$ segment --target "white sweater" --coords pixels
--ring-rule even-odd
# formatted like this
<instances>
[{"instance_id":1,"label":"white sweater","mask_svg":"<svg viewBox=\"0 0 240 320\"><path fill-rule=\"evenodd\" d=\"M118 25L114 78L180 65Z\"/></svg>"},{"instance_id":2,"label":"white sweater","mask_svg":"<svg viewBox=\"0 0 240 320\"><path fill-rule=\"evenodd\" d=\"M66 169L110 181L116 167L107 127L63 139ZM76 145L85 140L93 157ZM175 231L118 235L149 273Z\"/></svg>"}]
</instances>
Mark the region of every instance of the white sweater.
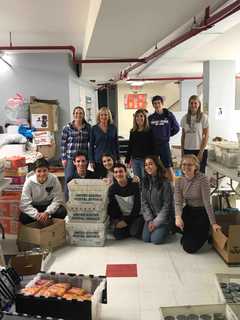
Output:
<instances>
[{"instance_id":1,"label":"white sweater","mask_svg":"<svg viewBox=\"0 0 240 320\"><path fill-rule=\"evenodd\" d=\"M20 210L34 219L35 219L38 212L34 207L36 205L44 205L50 203L45 211L49 214L53 214L59 207L59 206L63 204L63 198L61 185L58 179L54 174L48 173L48 177L46 181L42 184L39 183L36 178L36 173L28 177L24 184L22 192L20 206Z\"/></svg>"}]
</instances>

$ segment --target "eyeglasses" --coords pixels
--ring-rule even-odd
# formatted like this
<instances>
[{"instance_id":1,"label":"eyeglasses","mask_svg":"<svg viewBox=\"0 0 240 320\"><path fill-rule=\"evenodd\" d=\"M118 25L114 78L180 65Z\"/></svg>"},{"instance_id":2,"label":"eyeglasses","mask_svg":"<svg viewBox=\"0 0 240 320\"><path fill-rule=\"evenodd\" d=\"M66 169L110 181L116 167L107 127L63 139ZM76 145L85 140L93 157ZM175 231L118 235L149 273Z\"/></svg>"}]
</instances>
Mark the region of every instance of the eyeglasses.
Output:
<instances>
[{"instance_id":1,"label":"eyeglasses","mask_svg":"<svg viewBox=\"0 0 240 320\"><path fill-rule=\"evenodd\" d=\"M191 167L195 165L191 163L190 163L183 163L182 166L186 166Z\"/></svg>"}]
</instances>

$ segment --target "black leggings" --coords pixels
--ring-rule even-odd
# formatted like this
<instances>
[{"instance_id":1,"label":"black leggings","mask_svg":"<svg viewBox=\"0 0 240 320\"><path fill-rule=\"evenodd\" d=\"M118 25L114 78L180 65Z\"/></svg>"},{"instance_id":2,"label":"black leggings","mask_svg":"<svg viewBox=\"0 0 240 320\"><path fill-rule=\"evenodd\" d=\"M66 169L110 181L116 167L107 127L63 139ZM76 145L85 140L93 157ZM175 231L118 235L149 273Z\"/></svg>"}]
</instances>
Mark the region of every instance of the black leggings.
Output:
<instances>
[{"instance_id":1,"label":"black leggings","mask_svg":"<svg viewBox=\"0 0 240 320\"><path fill-rule=\"evenodd\" d=\"M66 217L67 213L66 209L65 207L61 205L51 216L53 217L51 218L55 218L64 219ZM37 221L25 213L21 212L19 218L20 222L23 224L27 224ZM33 206L40 212L44 212L46 210L47 206Z\"/></svg>"},{"instance_id":2,"label":"black leggings","mask_svg":"<svg viewBox=\"0 0 240 320\"><path fill-rule=\"evenodd\" d=\"M198 251L204 244L208 240L209 234L210 224L208 216L206 211L204 207L195 207L185 206L183 209L182 217L184 224L183 236L181 240L182 245L184 250L189 253L194 253Z\"/></svg>"}]
</instances>

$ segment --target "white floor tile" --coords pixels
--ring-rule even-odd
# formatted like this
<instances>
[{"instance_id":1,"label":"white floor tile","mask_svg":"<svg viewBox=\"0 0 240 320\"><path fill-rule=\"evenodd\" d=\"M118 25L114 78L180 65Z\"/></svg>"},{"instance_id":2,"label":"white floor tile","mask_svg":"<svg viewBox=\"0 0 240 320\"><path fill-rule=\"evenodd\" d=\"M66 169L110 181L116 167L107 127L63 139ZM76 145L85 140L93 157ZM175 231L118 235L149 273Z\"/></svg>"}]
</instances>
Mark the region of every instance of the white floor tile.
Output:
<instances>
[{"instance_id":1,"label":"white floor tile","mask_svg":"<svg viewBox=\"0 0 240 320\"><path fill-rule=\"evenodd\" d=\"M53 253L55 259L49 270L60 272L69 272L87 274L104 275L105 273L107 264L137 264L138 277L134 278L108 278L108 303L102 306L102 320L155 320L160 318L158 309L162 306L170 306L188 304L210 304L218 302L218 296L215 284L215 273L227 272L228 273L240 273L240 267L229 268L217 254L207 244L199 254L190 255L184 252L179 243L179 236L174 236L167 244L161 245L155 245L132 239L121 241L108 240L106 246L97 248L79 247L65 247Z\"/></svg>"}]
</instances>

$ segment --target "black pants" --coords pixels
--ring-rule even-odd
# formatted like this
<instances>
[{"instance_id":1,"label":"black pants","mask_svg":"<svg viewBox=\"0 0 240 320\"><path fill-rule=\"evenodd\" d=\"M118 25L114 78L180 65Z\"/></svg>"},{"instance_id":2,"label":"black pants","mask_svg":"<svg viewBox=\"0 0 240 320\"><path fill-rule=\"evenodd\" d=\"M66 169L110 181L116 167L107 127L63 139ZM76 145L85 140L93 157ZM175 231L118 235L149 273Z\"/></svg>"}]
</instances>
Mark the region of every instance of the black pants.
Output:
<instances>
[{"instance_id":1,"label":"black pants","mask_svg":"<svg viewBox=\"0 0 240 320\"><path fill-rule=\"evenodd\" d=\"M185 206L183 209L182 217L184 224L183 236L181 240L182 245L184 250L189 253L194 253L198 251L204 244L208 240L209 234L210 224L208 216L205 208L201 207L195 207Z\"/></svg>"},{"instance_id":2,"label":"black pants","mask_svg":"<svg viewBox=\"0 0 240 320\"><path fill-rule=\"evenodd\" d=\"M66 217L67 213L66 208L64 206L60 206L55 212L55 213L51 215L54 218L64 219ZM21 211L19 218L20 222L23 224L27 224L37 221L28 215L22 212ZM46 209L48 205L46 207L46 205L44 206L33 206L40 212L44 212Z\"/></svg>"},{"instance_id":3,"label":"black pants","mask_svg":"<svg viewBox=\"0 0 240 320\"><path fill-rule=\"evenodd\" d=\"M207 163L208 154L208 150L204 150L202 160L200 163L200 172L205 173L205 171ZM185 150L184 148L184 155L187 154L193 154L197 156L199 152L199 150Z\"/></svg>"},{"instance_id":4,"label":"black pants","mask_svg":"<svg viewBox=\"0 0 240 320\"><path fill-rule=\"evenodd\" d=\"M140 239L141 239L142 235L143 228L144 224L144 220L142 216L140 214L139 216L132 220L131 223L128 223L127 227L119 229L114 226L113 234L116 240L120 240L125 239L129 237L134 237Z\"/></svg>"}]
</instances>

